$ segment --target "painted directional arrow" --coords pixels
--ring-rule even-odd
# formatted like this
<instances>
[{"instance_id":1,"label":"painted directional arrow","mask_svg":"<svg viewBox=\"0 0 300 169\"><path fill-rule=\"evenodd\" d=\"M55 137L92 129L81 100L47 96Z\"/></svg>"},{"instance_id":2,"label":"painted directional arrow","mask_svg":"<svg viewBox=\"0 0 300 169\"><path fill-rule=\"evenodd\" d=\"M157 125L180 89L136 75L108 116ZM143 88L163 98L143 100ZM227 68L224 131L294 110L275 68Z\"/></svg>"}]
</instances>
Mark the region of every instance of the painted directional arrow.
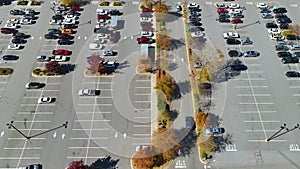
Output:
<instances>
[{"instance_id":1,"label":"painted directional arrow","mask_svg":"<svg viewBox=\"0 0 300 169\"><path fill-rule=\"evenodd\" d=\"M4 131L2 131L0 135L0 137L3 137L4 133Z\"/></svg>"},{"instance_id":2,"label":"painted directional arrow","mask_svg":"<svg viewBox=\"0 0 300 169\"><path fill-rule=\"evenodd\" d=\"M123 134L124 140L126 138L127 134L125 133Z\"/></svg>"},{"instance_id":3,"label":"painted directional arrow","mask_svg":"<svg viewBox=\"0 0 300 169\"><path fill-rule=\"evenodd\" d=\"M118 137L118 133L116 131L115 136L116 139Z\"/></svg>"},{"instance_id":4,"label":"painted directional arrow","mask_svg":"<svg viewBox=\"0 0 300 169\"><path fill-rule=\"evenodd\" d=\"M56 138L57 134L58 133L54 132L53 137Z\"/></svg>"},{"instance_id":5,"label":"painted directional arrow","mask_svg":"<svg viewBox=\"0 0 300 169\"><path fill-rule=\"evenodd\" d=\"M62 137L63 140L65 136L65 133L63 133L61 137Z\"/></svg>"}]
</instances>

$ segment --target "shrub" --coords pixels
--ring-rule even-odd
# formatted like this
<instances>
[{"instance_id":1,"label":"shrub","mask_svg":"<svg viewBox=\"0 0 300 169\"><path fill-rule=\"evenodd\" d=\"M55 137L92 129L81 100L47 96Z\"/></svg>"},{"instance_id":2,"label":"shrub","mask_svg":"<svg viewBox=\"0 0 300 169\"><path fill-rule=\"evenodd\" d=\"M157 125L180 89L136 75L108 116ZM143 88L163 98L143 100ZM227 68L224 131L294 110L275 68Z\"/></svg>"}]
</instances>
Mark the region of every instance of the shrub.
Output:
<instances>
[{"instance_id":1,"label":"shrub","mask_svg":"<svg viewBox=\"0 0 300 169\"><path fill-rule=\"evenodd\" d=\"M101 6L109 6L109 2L105 1L103 2L102 2L98 5Z\"/></svg>"},{"instance_id":2,"label":"shrub","mask_svg":"<svg viewBox=\"0 0 300 169\"><path fill-rule=\"evenodd\" d=\"M120 2L113 2L113 6L122 6L122 3Z\"/></svg>"},{"instance_id":3,"label":"shrub","mask_svg":"<svg viewBox=\"0 0 300 169\"><path fill-rule=\"evenodd\" d=\"M163 94L161 94L157 96L157 107L160 112L164 111L166 108L166 103L162 95Z\"/></svg>"},{"instance_id":4,"label":"shrub","mask_svg":"<svg viewBox=\"0 0 300 169\"><path fill-rule=\"evenodd\" d=\"M30 2L29 1L23 0L22 1L18 1L17 5L26 5Z\"/></svg>"},{"instance_id":5,"label":"shrub","mask_svg":"<svg viewBox=\"0 0 300 169\"><path fill-rule=\"evenodd\" d=\"M41 2L39 1L31 1L31 4L29 5L33 6L37 6L41 5Z\"/></svg>"},{"instance_id":6,"label":"shrub","mask_svg":"<svg viewBox=\"0 0 300 169\"><path fill-rule=\"evenodd\" d=\"M285 30L281 32L281 34L282 36L295 35L295 32L291 30Z\"/></svg>"},{"instance_id":7,"label":"shrub","mask_svg":"<svg viewBox=\"0 0 300 169\"><path fill-rule=\"evenodd\" d=\"M0 76L9 75L13 73L13 69L11 68L0 68Z\"/></svg>"},{"instance_id":8,"label":"shrub","mask_svg":"<svg viewBox=\"0 0 300 169\"><path fill-rule=\"evenodd\" d=\"M145 5L141 5L140 8L141 9L145 8Z\"/></svg>"}]
</instances>

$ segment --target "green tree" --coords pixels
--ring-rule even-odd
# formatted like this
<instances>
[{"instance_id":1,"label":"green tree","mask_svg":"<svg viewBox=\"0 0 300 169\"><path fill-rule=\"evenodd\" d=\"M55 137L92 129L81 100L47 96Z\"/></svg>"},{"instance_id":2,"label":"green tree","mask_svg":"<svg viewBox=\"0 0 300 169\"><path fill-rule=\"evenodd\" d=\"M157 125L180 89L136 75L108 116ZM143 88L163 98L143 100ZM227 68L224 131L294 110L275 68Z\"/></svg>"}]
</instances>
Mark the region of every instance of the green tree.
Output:
<instances>
[{"instance_id":1,"label":"green tree","mask_svg":"<svg viewBox=\"0 0 300 169\"><path fill-rule=\"evenodd\" d=\"M79 4L78 3L77 0L61 0L61 4L68 7L70 6L74 6Z\"/></svg>"}]
</instances>

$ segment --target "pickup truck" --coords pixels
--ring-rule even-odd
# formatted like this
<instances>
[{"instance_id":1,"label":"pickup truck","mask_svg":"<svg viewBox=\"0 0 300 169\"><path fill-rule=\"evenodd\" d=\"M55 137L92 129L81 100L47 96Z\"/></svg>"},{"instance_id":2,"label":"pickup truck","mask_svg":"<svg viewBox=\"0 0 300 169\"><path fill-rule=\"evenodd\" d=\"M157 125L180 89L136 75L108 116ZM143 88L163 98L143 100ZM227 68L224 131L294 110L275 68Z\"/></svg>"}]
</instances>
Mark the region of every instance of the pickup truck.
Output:
<instances>
[{"instance_id":1,"label":"pickup truck","mask_svg":"<svg viewBox=\"0 0 300 169\"><path fill-rule=\"evenodd\" d=\"M79 94L78 92L79 96L95 96L100 95L100 90L88 89L83 89L79 90Z\"/></svg>"}]
</instances>

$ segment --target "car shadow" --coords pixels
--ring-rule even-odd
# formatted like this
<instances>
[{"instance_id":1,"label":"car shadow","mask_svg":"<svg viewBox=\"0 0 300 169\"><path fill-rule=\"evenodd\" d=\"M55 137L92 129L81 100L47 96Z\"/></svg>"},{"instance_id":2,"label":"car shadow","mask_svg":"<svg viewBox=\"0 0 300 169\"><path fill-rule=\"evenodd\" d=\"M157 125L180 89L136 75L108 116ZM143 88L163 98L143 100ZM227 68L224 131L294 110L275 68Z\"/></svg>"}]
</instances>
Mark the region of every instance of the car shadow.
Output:
<instances>
[{"instance_id":1,"label":"car shadow","mask_svg":"<svg viewBox=\"0 0 300 169\"><path fill-rule=\"evenodd\" d=\"M75 64L61 64L61 65L58 71L60 74L66 74L70 72L75 70L76 66Z\"/></svg>"},{"instance_id":2,"label":"car shadow","mask_svg":"<svg viewBox=\"0 0 300 169\"><path fill-rule=\"evenodd\" d=\"M177 156L188 156L192 153L192 149L197 146L197 136L195 131L193 130L195 129L181 128L183 129L176 130L174 131L177 137L177 138L180 142L179 141L180 147Z\"/></svg>"}]
</instances>

